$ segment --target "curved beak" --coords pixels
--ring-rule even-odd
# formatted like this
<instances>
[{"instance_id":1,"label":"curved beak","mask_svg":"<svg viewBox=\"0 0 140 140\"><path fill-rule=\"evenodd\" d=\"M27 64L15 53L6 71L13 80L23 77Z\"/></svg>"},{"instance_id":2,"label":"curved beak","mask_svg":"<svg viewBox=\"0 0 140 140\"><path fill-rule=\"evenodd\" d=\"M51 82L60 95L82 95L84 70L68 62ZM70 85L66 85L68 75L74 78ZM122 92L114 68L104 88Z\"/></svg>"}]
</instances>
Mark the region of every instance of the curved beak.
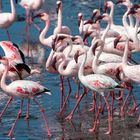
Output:
<instances>
[{"instance_id":1,"label":"curved beak","mask_svg":"<svg viewBox=\"0 0 140 140\"><path fill-rule=\"evenodd\" d=\"M118 36L114 41L114 47L115 49L117 45L120 40L121 36Z\"/></svg>"},{"instance_id":2,"label":"curved beak","mask_svg":"<svg viewBox=\"0 0 140 140\"><path fill-rule=\"evenodd\" d=\"M92 30L91 32L86 33L83 38L83 42L85 42L88 37L92 34Z\"/></svg>"},{"instance_id":3,"label":"curved beak","mask_svg":"<svg viewBox=\"0 0 140 140\"><path fill-rule=\"evenodd\" d=\"M94 23L93 20L86 20L84 24L84 25L89 24L93 24Z\"/></svg>"},{"instance_id":4,"label":"curved beak","mask_svg":"<svg viewBox=\"0 0 140 140\"><path fill-rule=\"evenodd\" d=\"M77 51L74 56L74 59L76 63L78 63L79 51Z\"/></svg>"},{"instance_id":5,"label":"curved beak","mask_svg":"<svg viewBox=\"0 0 140 140\"><path fill-rule=\"evenodd\" d=\"M96 12L94 12L91 17L91 20L93 20L96 15Z\"/></svg>"},{"instance_id":6,"label":"curved beak","mask_svg":"<svg viewBox=\"0 0 140 140\"><path fill-rule=\"evenodd\" d=\"M99 20L103 19L104 16L101 15L96 18L95 23L98 21L101 21Z\"/></svg>"},{"instance_id":7,"label":"curved beak","mask_svg":"<svg viewBox=\"0 0 140 140\"><path fill-rule=\"evenodd\" d=\"M128 15L132 14L132 15L137 13L133 7L132 7L127 14Z\"/></svg>"},{"instance_id":8,"label":"curved beak","mask_svg":"<svg viewBox=\"0 0 140 140\"><path fill-rule=\"evenodd\" d=\"M32 17L33 19L36 18L43 16L42 13L39 13L37 14Z\"/></svg>"},{"instance_id":9,"label":"curved beak","mask_svg":"<svg viewBox=\"0 0 140 140\"><path fill-rule=\"evenodd\" d=\"M118 4L117 5L125 1L121 0L116 0L118 1L114 4Z\"/></svg>"},{"instance_id":10,"label":"curved beak","mask_svg":"<svg viewBox=\"0 0 140 140\"><path fill-rule=\"evenodd\" d=\"M57 6L56 11L58 15L58 12L62 3L60 2L62 1L58 1L57 4Z\"/></svg>"},{"instance_id":11,"label":"curved beak","mask_svg":"<svg viewBox=\"0 0 140 140\"><path fill-rule=\"evenodd\" d=\"M82 15L80 16L78 16L78 26L80 26L81 21L83 17Z\"/></svg>"},{"instance_id":12,"label":"curved beak","mask_svg":"<svg viewBox=\"0 0 140 140\"><path fill-rule=\"evenodd\" d=\"M108 8L107 3L106 1L104 4L104 13L106 13Z\"/></svg>"}]
</instances>

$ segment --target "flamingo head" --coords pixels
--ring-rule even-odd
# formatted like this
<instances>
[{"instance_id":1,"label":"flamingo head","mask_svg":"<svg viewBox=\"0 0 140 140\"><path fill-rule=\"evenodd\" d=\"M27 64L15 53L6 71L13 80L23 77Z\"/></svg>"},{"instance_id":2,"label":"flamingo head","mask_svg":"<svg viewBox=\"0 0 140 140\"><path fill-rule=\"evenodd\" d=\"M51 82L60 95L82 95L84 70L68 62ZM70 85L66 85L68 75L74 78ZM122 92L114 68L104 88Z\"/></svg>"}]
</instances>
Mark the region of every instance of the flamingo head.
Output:
<instances>
[{"instance_id":1,"label":"flamingo head","mask_svg":"<svg viewBox=\"0 0 140 140\"><path fill-rule=\"evenodd\" d=\"M110 8L114 5L112 1L105 1L104 6L104 12L106 12L108 8Z\"/></svg>"},{"instance_id":2,"label":"flamingo head","mask_svg":"<svg viewBox=\"0 0 140 140\"><path fill-rule=\"evenodd\" d=\"M136 4L132 6L129 11L127 15L130 15L131 14L139 18L140 18L140 5Z\"/></svg>"},{"instance_id":3,"label":"flamingo head","mask_svg":"<svg viewBox=\"0 0 140 140\"><path fill-rule=\"evenodd\" d=\"M49 15L45 12L41 13L40 13L34 16L33 19L39 17L40 17L41 20L46 21L50 20L49 17Z\"/></svg>"},{"instance_id":4,"label":"flamingo head","mask_svg":"<svg viewBox=\"0 0 140 140\"><path fill-rule=\"evenodd\" d=\"M94 48L92 50L94 55L95 55L96 49L99 47L103 47L104 46L104 42L100 39L98 39L97 41L96 39L96 43L95 41L92 47Z\"/></svg>"},{"instance_id":5,"label":"flamingo head","mask_svg":"<svg viewBox=\"0 0 140 140\"><path fill-rule=\"evenodd\" d=\"M97 17L95 21L95 23L98 21L102 20L107 21L107 22L111 20L110 16L106 13L104 13L104 14Z\"/></svg>"},{"instance_id":6,"label":"flamingo head","mask_svg":"<svg viewBox=\"0 0 140 140\"><path fill-rule=\"evenodd\" d=\"M94 32L92 31L90 31L86 33L83 38L83 42L85 42L88 37Z\"/></svg>"},{"instance_id":7,"label":"flamingo head","mask_svg":"<svg viewBox=\"0 0 140 140\"><path fill-rule=\"evenodd\" d=\"M92 13L91 19L92 19L93 21L94 17L98 17L100 14L100 10L98 9L94 9Z\"/></svg>"},{"instance_id":8,"label":"flamingo head","mask_svg":"<svg viewBox=\"0 0 140 140\"><path fill-rule=\"evenodd\" d=\"M89 24L93 24L94 23L93 20L86 20L84 23L84 25Z\"/></svg>"},{"instance_id":9,"label":"flamingo head","mask_svg":"<svg viewBox=\"0 0 140 140\"><path fill-rule=\"evenodd\" d=\"M57 6L56 11L58 15L59 8L60 9L62 9L62 1L58 0L56 4L57 4Z\"/></svg>"},{"instance_id":10,"label":"flamingo head","mask_svg":"<svg viewBox=\"0 0 140 140\"><path fill-rule=\"evenodd\" d=\"M78 25L79 27L82 19L83 21L83 15L84 14L80 13L78 15Z\"/></svg>"},{"instance_id":11,"label":"flamingo head","mask_svg":"<svg viewBox=\"0 0 140 140\"><path fill-rule=\"evenodd\" d=\"M84 44L83 40L81 36L77 35L78 36L73 36L71 39L73 44L77 44L76 45L80 44L80 45Z\"/></svg>"},{"instance_id":12,"label":"flamingo head","mask_svg":"<svg viewBox=\"0 0 140 140\"><path fill-rule=\"evenodd\" d=\"M120 35L119 37L118 35L114 41L114 48L116 48L116 47L119 42L126 41L127 39L129 40L127 41L133 42L133 40L132 39L128 39L128 37L125 35Z\"/></svg>"},{"instance_id":13,"label":"flamingo head","mask_svg":"<svg viewBox=\"0 0 140 140\"><path fill-rule=\"evenodd\" d=\"M80 52L80 50L79 50L75 53L74 58L75 62L78 63L78 57L85 54L84 52Z\"/></svg>"},{"instance_id":14,"label":"flamingo head","mask_svg":"<svg viewBox=\"0 0 140 140\"><path fill-rule=\"evenodd\" d=\"M117 0L116 4L118 5L122 5L122 4L128 7L131 7L132 5L131 1L129 0Z\"/></svg>"}]
</instances>

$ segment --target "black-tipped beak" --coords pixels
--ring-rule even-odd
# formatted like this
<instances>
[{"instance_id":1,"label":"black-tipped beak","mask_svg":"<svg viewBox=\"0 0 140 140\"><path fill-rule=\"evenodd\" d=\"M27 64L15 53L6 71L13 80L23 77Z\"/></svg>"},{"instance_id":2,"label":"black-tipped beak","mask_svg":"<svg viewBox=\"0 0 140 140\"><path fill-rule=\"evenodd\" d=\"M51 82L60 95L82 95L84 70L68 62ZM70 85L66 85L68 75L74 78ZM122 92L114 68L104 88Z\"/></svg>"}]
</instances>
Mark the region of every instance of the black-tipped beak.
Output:
<instances>
[{"instance_id":1,"label":"black-tipped beak","mask_svg":"<svg viewBox=\"0 0 140 140\"><path fill-rule=\"evenodd\" d=\"M92 34L92 30L91 32L86 33L83 38L83 42L85 42L88 37Z\"/></svg>"},{"instance_id":2,"label":"black-tipped beak","mask_svg":"<svg viewBox=\"0 0 140 140\"><path fill-rule=\"evenodd\" d=\"M103 19L104 16L101 15L96 18L95 23L98 21L101 21L99 20Z\"/></svg>"},{"instance_id":3,"label":"black-tipped beak","mask_svg":"<svg viewBox=\"0 0 140 140\"><path fill-rule=\"evenodd\" d=\"M117 2L115 4L117 5L122 3L124 1L122 0L117 0Z\"/></svg>"},{"instance_id":4,"label":"black-tipped beak","mask_svg":"<svg viewBox=\"0 0 140 140\"><path fill-rule=\"evenodd\" d=\"M78 63L79 51L77 51L74 56L74 59L76 63Z\"/></svg>"},{"instance_id":5,"label":"black-tipped beak","mask_svg":"<svg viewBox=\"0 0 140 140\"><path fill-rule=\"evenodd\" d=\"M58 15L59 8L60 10L61 3L60 1L57 5L56 11Z\"/></svg>"},{"instance_id":6,"label":"black-tipped beak","mask_svg":"<svg viewBox=\"0 0 140 140\"><path fill-rule=\"evenodd\" d=\"M66 36L59 36L58 35L57 40L54 40L58 42L61 40L61 41L67 38Z\"/></svg>"},{"instance_id":7,"label":"black-tipped beak","mask_svg":"<svg viewBox=\"0 0 140 140\"><path fill-rule=\"evenodd\" d=\"M78 26L80 26L81 21L83 17L82 15L80 16L78 16Z\"/></svg>"},{"instance_id":8,"label":"black-tipped beak","mask_svg":"<svg viewBox=\"0 0 140 140\"><path fill-rule=\"evenodd\" d=\"M104 4L104 13L106 13L108 8L107 3L106 1Z\"/></svg>"},{"instance_id":9,"label":"black-tipped beak","mask_svg":"<svg viewBox=\"0 0 140 140\"><path fill-rule=\"evenodd\" d=\"M32 17L33 19L43 16L43 14L41 13L39 13L37 14Z\"/></svg>"},{"instance_id":10,"label":"black-tipped beak","mask_svg":"<svg viewBox=\"0 0 140 140\"><path fill-rule=\"evenodd\" d=\"M94 56L95 54L95 52L98 47L98 43L97 41L94 45L93 49L92 49Z\"/></svg>"},{"instance_id":11,"label":"black-tipped beak","mask_svg":"<svg viewBox=\"0 0 140 140\"><path fill-rule=\"evenodd\" d=\"M84 25L89 24L93 24L94 23L93 20L86 20L84 23Z\"/></svg>"},{"instance_id":12,"label":"black-tipped beak","mask_svg":"<svg viewBox=\"0 0 140 140\"><path fill-rule=\"evenodd\" d=\"M97 13L95 12L94 12L91 17L91 20L93 20Z\"/></svg>"},{"instance_id":13,"label":"black-tipped beak","mask_svg":"<svg viewBox=\"0 0 140 140\"><path fill-rule=\"evenodd\" d=\"M53 37L55 38L52 39L52 47L53 51L55 51L55 47L57 39L57 35Z\"/></svg>"},{"instance_id":14,"label":"black-tipped beak","mask_svg":"<svg viewBox=\"0 0 140 140\"><path fill-rule=\"evenodd\" d=\"M120 40L121 36L118 36L114 41L114 47L115 49L117 45Z\"/></svg>"},{"instance_id":15,"label":"black-tipped beak","mask_svg":"<svg viewBox=\"0 0 140 140\"><path fill-rule=\"evenodd\" d=\"M137 13L134 8L131 8L127 14L128 15L132 14L132 15Z\"/></svg>"},{"instance_id":16,"label":"black-tipped beak","mask_svg":"<svg viewBox=\"0 0 140 140\"><path fill-rule=\"evenodd\" d=\"M73 43L77 38L78 37L73 37L71 39Z\"/></svg>"}]
</instances>

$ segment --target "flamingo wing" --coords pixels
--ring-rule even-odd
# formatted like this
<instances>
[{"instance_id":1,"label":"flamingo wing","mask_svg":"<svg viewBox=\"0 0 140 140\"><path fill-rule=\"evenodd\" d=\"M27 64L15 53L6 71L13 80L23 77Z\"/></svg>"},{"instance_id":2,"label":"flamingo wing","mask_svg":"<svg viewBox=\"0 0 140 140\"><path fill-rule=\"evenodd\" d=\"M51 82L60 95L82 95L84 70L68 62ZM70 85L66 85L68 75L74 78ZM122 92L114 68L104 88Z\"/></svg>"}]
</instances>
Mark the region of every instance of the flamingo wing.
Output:
<instances>
[{"instance_id":1,"label":"flamingo wing","mask_svg":"<svg viewBox=\"0 0 140 140\"><path fill-rule=\"evenodd\" d=\"M17 96L27 97L31 97L39 95L42 93L46 93L50 95L50 90L36 82L28 80L19 80L12 82L9 86L8 84L8 88L11 92L13 94Z\"/></svg>"}]
</instances>

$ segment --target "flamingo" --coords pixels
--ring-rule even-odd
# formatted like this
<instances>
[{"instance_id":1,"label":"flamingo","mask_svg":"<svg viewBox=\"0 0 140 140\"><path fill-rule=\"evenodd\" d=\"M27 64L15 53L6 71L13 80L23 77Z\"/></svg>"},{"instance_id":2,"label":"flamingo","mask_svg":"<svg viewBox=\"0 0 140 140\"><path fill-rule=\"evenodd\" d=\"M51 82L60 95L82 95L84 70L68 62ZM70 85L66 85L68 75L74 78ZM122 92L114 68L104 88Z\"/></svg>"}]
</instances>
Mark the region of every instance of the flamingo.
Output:
<instances>
[{"instance_id":1,"label":"flamingo","mask_svg":"<svg viewBox=\"0 0 140 140\"><path fill-rule=\"evenodd\" d=\"M56 34L61 33L70 35L71 33L70 28L69 28L66 26L62 26L62 1L58 0L57 3L57 9L58 19L57 26L54 30L54 33L52 34Z\"/></svg>"},{"instance_id":2,"label":"flamingo","mask_svg":"<svg viewBox=\"0 0 140 140\"><path fill-rule=\"evenodd\" d=\"M138 75L140 75L140 65L131 65L127 63L128 55L128 40L129 40L127 36L123 35L122 35L119 40L125 40L126 42L126 44L123 57L122 62L118 69L120 70L118 71L123 71L123 72L125 76L124 81L126 81L126 82L130 80L131 80L137 83L140 83L140 79ZM122 117L124 114L124 107L128 98L130 95L132 91L132 88L130 87L131 89L128 95L127 96L127 97L121 109ZM134 108L136 108L137 105L136 104Z\"/></svg>"},{"instance_id":3,"label":"flamingo","mask_svg":"<svg viewBox=\"0 0 140 140\"><path fill-rule=\"evenodd\" d=\"M103 97L107 106L108 110L108 123L109 127L107 132L106 133L106 134L110 134L112 132L111 123L112 118L111 117L110 107L108 102L104 94L105 91L112 90L119 87L118 83L117 83L111 78L105 75L97 74L90 74L85 76L84 73L84 68L83 70L87 56L86 52L85 54L85 58L84 58L82 63L79 69L78 75L79 79L83 85L92 90L99 92ZM93 129L95 129L94 127L89 130L91 132L96 131ZM98 45L98 40L97 40L94 45Z\"/></svg>"},{"instance_id":4,"label":"flamingo","mask_svg":"<svg viewBox=\"0 0 140 140\"><path fill-rule=\"evenodd\" d=\"M9 27L15 22L16 18L16 12L14 2L13 0L10 0L11 6L11 13L6 12L4 13L1 12L0 15L0 20L1 18L0 23L0 28L5 29L6 29L7 32L8 40L11 40L11 38L8 30L7 29Z\"/></svg>"},{"instance_id":5,"label":"flamingo","mask_svg":"<svg viewBox=\"0 0 140 140\"><path fill-rule=\"evenodd\" d=\"M6 57L5 57L2 58L1 56L0 61L5 67L5 70L1 79L1 87L4 92L9 96L14 97L19 97L21 98L21 102L20 109L17 116L15 121L8 134L8 136L10 136L11 137L16 124L22 113L22 109L24 98L31 99L36 103L39 108L42 114L46 127L48 134L49 138L51 136L51 132L49 127L44 113L44 109L43 109L35 98L35 96L37 96L43 93L45 93L49 95L51 95L50 90L36 82L28 80L18 80L14 81L8 85L6 83L6 77L8 72L9 66L9 62L7 58Z\"/></svg>"}]
</instances>

